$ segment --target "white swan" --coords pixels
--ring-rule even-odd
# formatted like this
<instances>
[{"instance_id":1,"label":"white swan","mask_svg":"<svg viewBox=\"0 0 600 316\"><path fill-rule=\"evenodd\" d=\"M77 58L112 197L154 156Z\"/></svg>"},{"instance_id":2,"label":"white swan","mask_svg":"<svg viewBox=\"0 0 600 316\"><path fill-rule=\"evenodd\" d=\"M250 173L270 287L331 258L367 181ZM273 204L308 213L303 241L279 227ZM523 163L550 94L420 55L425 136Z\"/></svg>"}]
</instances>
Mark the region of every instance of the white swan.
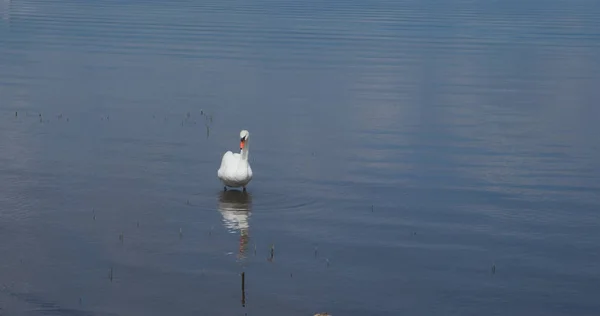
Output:
<instances>
[{"instance_id":1,"label":"white swan","mask_svg":"<svg viewBox=\"0 0 600 316\"><path fill-rule=\"evenodd\" d=\"M248 161L249 147L249 132L243 129L240 133L240 153L232 153L231 151L227 151L223 156L221 164L217 174L219 179L225 184L224 190L226 191L228 187L242 187L244 192L246 191L246 187L252 178L252 170Z\"/></svg>"}]
</instances>

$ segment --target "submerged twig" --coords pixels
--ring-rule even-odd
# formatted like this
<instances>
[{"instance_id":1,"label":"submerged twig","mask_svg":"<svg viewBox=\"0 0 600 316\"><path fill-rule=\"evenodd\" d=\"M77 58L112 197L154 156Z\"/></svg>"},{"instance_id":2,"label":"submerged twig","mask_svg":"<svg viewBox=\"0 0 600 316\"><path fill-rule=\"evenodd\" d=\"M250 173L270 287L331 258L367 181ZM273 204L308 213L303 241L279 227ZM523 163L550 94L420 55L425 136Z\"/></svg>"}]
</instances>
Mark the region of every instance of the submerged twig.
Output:
<instances>
[{"instance_id":1,"label":"submerged twig","mask_svg":"<svg viewBox=\"0 0 600 316\"><path fill-rule=\"evenodd\" d=\"M270 256L268 260L271 261L273 261L274 257L274 244L272 244L270 250Z\"/></svg>"},{"instance_id":2,"label":"submerged twig","mask_svg":"<svg viewBox=\"0 0 600 316\"><path fill-rule=\"evenodd\" d=\"M241 275L241 283L242 297L241 302L243 307L245 307L245 272L242 272Z\"/></svg>"}]
</instances>

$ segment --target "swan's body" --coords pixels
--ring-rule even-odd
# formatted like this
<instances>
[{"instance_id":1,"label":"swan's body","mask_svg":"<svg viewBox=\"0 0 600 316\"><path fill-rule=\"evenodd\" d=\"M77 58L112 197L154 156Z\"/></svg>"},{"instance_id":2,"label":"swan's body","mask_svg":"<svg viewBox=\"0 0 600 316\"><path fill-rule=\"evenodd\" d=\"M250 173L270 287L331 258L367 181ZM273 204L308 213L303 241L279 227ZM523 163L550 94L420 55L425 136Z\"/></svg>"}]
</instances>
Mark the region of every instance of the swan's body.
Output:
<instances>
[{"instance_id":1,"label":"swan's body","mask_svg":"<svg viewBox=\"0 0 600 316\"><path fill-rule=\"evenodd\" d=\"M220 167L217 174L219 179L222 181L225 186L225 191L229 187L237 188L241 186L245 192L247 184L252 180L252 170L248 161L249 149L248 143L249 133L245 130L240 131L240 153L234 153L228 150L223 156Z\"/></svg>"}]
</instances>

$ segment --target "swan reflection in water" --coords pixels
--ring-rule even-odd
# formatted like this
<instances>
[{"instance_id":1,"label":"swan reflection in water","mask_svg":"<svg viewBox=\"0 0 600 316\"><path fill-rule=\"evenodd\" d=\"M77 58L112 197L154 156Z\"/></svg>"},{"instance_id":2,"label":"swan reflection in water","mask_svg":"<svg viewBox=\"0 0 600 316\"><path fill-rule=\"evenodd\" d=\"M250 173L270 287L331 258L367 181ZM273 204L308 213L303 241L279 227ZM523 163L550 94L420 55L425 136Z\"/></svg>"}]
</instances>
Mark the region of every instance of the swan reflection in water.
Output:
<instances>
[{"instance_id":1,"label":"swan reflection in water","mask_svg":"<svg viewBox=\"0 0 600 316\"><path fill-rule=\"evenodd\" d=\"M237 259L245 259L249 240L249 217L251 214L252 199L250 194L246 192L235 190L229 190L219 192L218 209L223 218L222 221L227 230L232 233L240 232L240 238Z\"/></svg>"}]
</instances>

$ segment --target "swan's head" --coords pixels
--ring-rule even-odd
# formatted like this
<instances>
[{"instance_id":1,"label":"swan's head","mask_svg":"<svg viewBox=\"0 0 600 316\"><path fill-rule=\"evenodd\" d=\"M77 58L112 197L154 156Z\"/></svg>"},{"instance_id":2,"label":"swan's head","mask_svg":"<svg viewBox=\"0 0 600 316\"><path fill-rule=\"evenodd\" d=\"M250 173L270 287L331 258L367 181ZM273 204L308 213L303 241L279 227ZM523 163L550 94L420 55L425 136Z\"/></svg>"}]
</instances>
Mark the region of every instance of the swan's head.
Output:
<instances>
[{"instance_id":1,"label":"swan's head","mask_svg":"<svg viewBox=\"0 0 600 316\"><path fill-rule=\"evenodd\" d=\"M242 130L240 133L240 150L241 150L245 147L246 143L248 140L249 136L249 132L246 130Z\"/></svg>"}]
</instances>

